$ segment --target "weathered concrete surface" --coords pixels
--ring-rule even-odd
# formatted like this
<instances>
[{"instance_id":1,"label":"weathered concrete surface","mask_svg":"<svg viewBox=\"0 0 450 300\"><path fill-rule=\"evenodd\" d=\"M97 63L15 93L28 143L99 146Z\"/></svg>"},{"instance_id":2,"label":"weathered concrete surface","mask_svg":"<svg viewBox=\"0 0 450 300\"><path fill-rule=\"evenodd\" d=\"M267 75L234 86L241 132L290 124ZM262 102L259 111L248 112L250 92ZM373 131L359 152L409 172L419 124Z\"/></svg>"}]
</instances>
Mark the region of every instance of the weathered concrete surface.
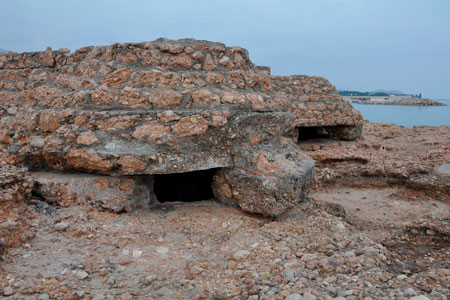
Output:
<instances>
[{"instance_id":1,"label":"weathered concrete surface","mask_svg":"<svg viewBox=\"0 0 450 300\"><path fill-rule=\"evenodd\" d=\"M2 159L12 164L24 165L35 171L46 171L72 173L92 173L116 176L175 173L223 167L222 173L230 172L248 178L247 190L262 194L246 199L233 195L231 201L250 211L270 215L279 214L301 200L311 185L312 160L295 148L294 140L286 139L297 127L314 126L329 128L339 126L340 130L331 130L337 138L354 139L360 135L361 115L340 97L335 88L325 78L305 76L272 77L268 68L257 67L250 61L248 51L239 47L227 47L219 43L191 40L172 41L162 39L151 42L134 44L116 44L105 47L86 47L71 53L64 50L17 54L0 54L0 147L8 152ZM283 192L276 195L275 188L265 189L266 176L242 170L259 170L258 158L268 155L277 162L276 153L282 153L293 171L273 172L272 176L278 186L283 186ZM221 190L215 190L216 197L223 199ZM274 204L261 209L263 201ZM244 189L231 183L235 191ZM63 185L70 185L70 178Z\"/></svg>"},{"instance_id":2,"label":"weathered concrete surface","mask_svg":"<svg viewBox=\"0 0 450 300\"><path fill-rule=\"evenodd\" d=\"M48 172L36 172L31 175L35 182L34 193L44 198L49 202L65 207L75 204L87 204L114 212L129 211L138 206L145 206L153 201L154 194L152 188L152 178L148 176L131 177L127 176L120 177L116 177L88 174L60 174Z\"/></svg>"}]
</instances>

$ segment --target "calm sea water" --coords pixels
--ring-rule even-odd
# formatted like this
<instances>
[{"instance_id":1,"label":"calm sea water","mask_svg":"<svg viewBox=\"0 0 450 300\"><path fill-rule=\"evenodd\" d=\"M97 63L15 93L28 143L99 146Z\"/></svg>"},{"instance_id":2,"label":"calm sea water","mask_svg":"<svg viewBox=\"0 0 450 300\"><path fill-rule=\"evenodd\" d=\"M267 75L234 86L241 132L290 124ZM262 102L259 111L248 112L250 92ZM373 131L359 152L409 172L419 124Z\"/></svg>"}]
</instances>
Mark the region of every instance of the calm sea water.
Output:
<instances>
[{"instance_id":1,"label":"calm sea water","mask_svg":"<svg viewBox=\"0 0 450 300\"><path fill-rule=\"evenodd\" d=\"M420 106L407 106L385 105L376 105L352 104L355 108L361 112L364 118L374 122L392 123L395 124L410 128L414 126L425 125L433 126L446 125L450 125L450 100L439 100L439 102L447 104L447 106L428 106L424 107Z\"/></svg>"}]
</instances>

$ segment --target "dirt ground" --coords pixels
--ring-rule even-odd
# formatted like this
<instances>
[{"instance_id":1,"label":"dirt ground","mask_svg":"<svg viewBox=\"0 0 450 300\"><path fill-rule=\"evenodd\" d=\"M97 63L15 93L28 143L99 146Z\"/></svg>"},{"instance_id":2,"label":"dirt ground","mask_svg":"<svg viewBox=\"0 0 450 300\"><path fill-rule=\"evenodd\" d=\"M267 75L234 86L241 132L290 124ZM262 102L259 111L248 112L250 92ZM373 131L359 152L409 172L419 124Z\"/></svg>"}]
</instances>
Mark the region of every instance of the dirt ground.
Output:
<instances>
[{"instance_id":1,"label":"dirt ground","mask_svg":"<svg viewBox=\"0 0 450 300\"><path fill-rule=\"evenodd\" d=\"M4 261L0 261L0 299L281 299L294 300L305 299L416 299L447 299L450 292L450 203L446 188L449 181L446 174L435 175L436 168L448 162L449 134L440 128L427 128L415 131L396 127L388 130L399 140L409 140L402 134L411 135L410 140L422 140L419 154L400 143L374 147L386 137L386 126L369 124L365 139L354 142L310 141L300 143L318 162L316 181L317 186L306 202L278 219L269 219L245 213L238 209L224 206L212 200L189 203L174 202L122 214L100 211L89 206L56 207L34 198L28 206L34 237L17 249L9 249ZM386 156L383 146L392 148L399 165L395 166L382 158ZM375 177L371 170L379 169L382 161L384 173ZM430 132L441 139L430 143ZM363 164L357 157L366 159ZM406 178L399 176L406 171Z\"/></svg>"}]
</instances>

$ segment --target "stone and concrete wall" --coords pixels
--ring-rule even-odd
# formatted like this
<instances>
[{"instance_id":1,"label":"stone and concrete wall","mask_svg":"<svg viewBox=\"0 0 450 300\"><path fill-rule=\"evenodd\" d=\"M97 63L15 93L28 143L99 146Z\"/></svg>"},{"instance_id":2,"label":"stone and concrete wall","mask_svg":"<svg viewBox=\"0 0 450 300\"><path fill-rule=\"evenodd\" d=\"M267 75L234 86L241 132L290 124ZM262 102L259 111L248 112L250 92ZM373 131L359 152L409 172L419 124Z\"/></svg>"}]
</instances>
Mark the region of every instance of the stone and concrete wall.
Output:
<instances>
[{"instance_id":1,"label":"stone and concrete wall","mask_svg":"<svg viewBox=\"0 0 450 300\"><path fill-rule=\"evenodd\" d=\"M269 215L278 215L302 199L310 186L313 161L296 147L294 141L288 137L297 126L322 126L339 129L337 136L352 139L358 136L362 122L361 115L341 99L332 85L324 78L304 76L272 77L267 68L257 67L250 61L248 51L239 47L227 47L223 44L196 40L170 40L160 39L152 42L83 48L71 53L67 50L14 54L0 54L0 148L6 153L0 158L10 164L26 166L34 171L45 171L42 176L34 172L37 182L48 182L48 172L60 172L78 174L89 173L114 180L111 176L148 182L146 175L184 172L215 168L220 168L213 184L216 197L221 201L238 205L248 211ZM146 202L156 202L151 190L138 188ZM138 198L134 192L128 192L127 201Z\"/></svg>"}]
</instances>

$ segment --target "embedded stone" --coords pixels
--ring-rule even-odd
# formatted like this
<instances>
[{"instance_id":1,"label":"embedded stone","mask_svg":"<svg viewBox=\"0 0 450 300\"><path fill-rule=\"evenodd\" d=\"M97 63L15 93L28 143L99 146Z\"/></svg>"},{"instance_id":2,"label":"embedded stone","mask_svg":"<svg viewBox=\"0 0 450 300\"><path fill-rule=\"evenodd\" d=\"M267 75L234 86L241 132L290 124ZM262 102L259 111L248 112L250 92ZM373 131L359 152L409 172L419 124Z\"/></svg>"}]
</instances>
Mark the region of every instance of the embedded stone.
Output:
<instances>
[{"instance_id":1,"label":"embedded stone","mask_svg":"<svg viewBox=\"0 0 450 300\"><path fill-rule=\"evenodd\" d=\"M132 156L122 156L117 162L121 167L122 171L126 173L132 174L145 169L147 165L146 162L140 160Z\"/></svg>"},{"instance_id":2,"label":"embedded stone","mask_svg":"<svg viewBox=\"0 0 450 300\"><path fill-rule=\"evenodd\" d=\"M203 69L207 71L215 70L216 66L210 54L207 54L203 65Z\"/></svg>"},{"instance_id":3,"label":"embedded stone","mask_svg":"<svg viewBox=\"0 0 450 300\"><path fill-rule=\"evenodd\" d=\"M150 141L154 141L158 138L162 137L168 134L171 130L172 129L168 126L163 125L155 121L150 122L140 126L136 127L135 131L132 134L133 137L137 139L142 139L146 138Z\"/></svg>"},{"instance_id":4,"label":"embedded stone","mask_svg":"<svg viewBox=\"0 0 450 300\"><path fill-rule=\"evenodd\" d=\"M77 169L83 169L91 171L106 171L110 170L114 165L106 159L95 153L88 152L80 149L70 149L66 155L65 158L68 165L73 167Z\"/></svg>"},{"instance_id":5,"label":"embedded stone","mask_svg":"<svg viewBox=\"0 0 450 300\"><path fill-rule=\"evenodd\" d=\"M194 115L188 117L182 118L179 122L172 126L172 128L177 135L181 137L191 136L196 135L200 135L204 133L208 128L208 123L206 119L199 115Z\"/></svg>"},{"instance_id":6,"label":"embedded stone","mask_svg":"<svg viewBox=\"0 0 450 300\"><path fill-rule=\"evenodd\" d=\"M186 54L182 53L182 54L175 55L170 58L168 64L169 66L178 67L184 67L182 68L190 69L192 65L192 59L188 56Z\"/></svg>"},{"instance_id":7,"label":"embedded stone","mask_svg":"<svg viewBox=\"0 0 450 300\"><path fill-rule=\"evenodd\" d=\"M183 96L179 93L175 91L171 90L153 90L150 96L150 103L157 107L161 107L176 106L180 105L182 97Z\"/></svg>"},{"instance_id":8,"label":"embedded stone","mask_svg":"<svg viewBox=\"0 0 450 300\"><path fill-rule=\"evenodd\" d=\"M106 76L106 77L102 84L107 86L114 87L118 87L123 86L125 80L130 76L132 72L129 69L125 68L121 68Z\"/></svg>"},{"instance_id":9,"label":"embedded stone","mask_svg":"<svg viewBox=\"0 0 450 300\"><path fill-rule=\"evenodd\" d=\"M57 112L53 110L46 110L40 113L39 126L41 131L44 132L55 132L60 126L59 121L59 117Z\"/></svg>"},{"instance_id":10,"label":"embedded stone","mask_svg":"<svg viewBox=\"0 0 450 300\"><path fill-rule=\"evenodd\" d=\"M113 91L105 87L101 87L91 92L91 100L96 104L110 104L114 102L115 96Z\"/></svg>"},{"instance_id":11,"label":"embedded stone","mask_svg":"<svg viewBox=\"0 0 450 300\"><path fill-rule=\"evenodd\" d=\"M215 104L220 104L220 96L206 89L200 89L202 90L197 90L191 93L191 96L194 104L202 105L203 104L210 104L208 105Z\"/></svg>"},{"instance_id":12,"label":"embedded stone","mask_svg":"<svg viewBox=\"0 0 450 300\"><path fill-rule=\"evenodd\" d=\"M89 131L87 131L79 134L76 141L78 144L87 145L97 144L100 143L100 142L93 132Z\"/></svg>"},{"instance_id":13,"label":"embedded stone","mask_svg":"<svg viewBox=\"0 0 450 300\"><path fill-rule=\"evenodd\" d=\"M163 122L166 123L174 121L179 120L182 118L172 110L168 110L157 114L158 118Z\"/></svg>"},{"instance_id":14,"label":"embedded stone","mask_svg":"<svg viewBox=\"0 0 450 300\"><path fill-rule=\"evenodd\" d=\"M136 115L132 116L128 116L114 117L103 120L95 120L91 122L90 121L90 125L96 126L99 130L104 130L108 131L119 130L127 129L133 126L140 118L140 116Z\"/></svg>"}]
</instances>

